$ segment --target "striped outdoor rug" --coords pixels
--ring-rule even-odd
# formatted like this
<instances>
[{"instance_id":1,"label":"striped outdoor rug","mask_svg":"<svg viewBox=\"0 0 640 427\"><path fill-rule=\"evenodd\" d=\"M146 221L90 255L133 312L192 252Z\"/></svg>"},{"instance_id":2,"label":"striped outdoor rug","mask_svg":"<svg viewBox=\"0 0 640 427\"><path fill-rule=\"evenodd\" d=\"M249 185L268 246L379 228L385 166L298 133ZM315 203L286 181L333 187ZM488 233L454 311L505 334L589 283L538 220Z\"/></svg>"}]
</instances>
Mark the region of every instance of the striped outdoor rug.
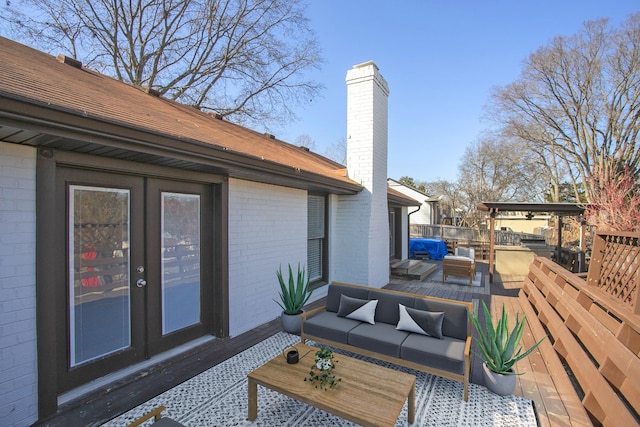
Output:
<instances>
[{"instance_id":1,"label":"striped outdoor rug","mask_svg":"<svg viewBox=\"0 0 640 427\"><path fill-rule=\"evenodd\" d=\"M354 424L262 387L258 386L258 419L252 423L247 420L247 374L290 346L299 342L299 337L281 332L195 377L103 425L121 427L138 418L161 404L167 407L163 414L187 426L338 426L353 426ZM517 396L499 397L481 386L470 384L468 403L462 400L463 388L461 383L359 356L345 353L350 356L404 371L416 376L416 426L474 426L537 427L537 422L531 401ZM406 426L407 408L406 402L395 426Z\"/></svg>"}]
</instances>

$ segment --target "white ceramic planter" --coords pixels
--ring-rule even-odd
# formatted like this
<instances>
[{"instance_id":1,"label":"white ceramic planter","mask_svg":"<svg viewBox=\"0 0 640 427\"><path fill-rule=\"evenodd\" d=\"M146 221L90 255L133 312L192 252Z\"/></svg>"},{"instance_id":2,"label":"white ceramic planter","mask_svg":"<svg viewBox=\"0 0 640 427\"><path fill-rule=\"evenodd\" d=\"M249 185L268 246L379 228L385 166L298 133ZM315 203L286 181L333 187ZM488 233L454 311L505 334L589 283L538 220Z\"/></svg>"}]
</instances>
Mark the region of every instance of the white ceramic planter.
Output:
<instances>
[{"instance_id":1,"label":"white ceramic planter","mask_svg":"<svg viewBox=\"0 0 640 427\"><path fill-rule=\"evenodd\" d=\"M330 369L332 365L331 363L331 359L319 359L316 363L316 367L321 370L326 370Z\"/></svg>"},{"instance_id":2,"label":"white ceramic planter","mask_svg":"<svg viewBox=\"0 0 640 427\"><path fill-rule=\"evenodd\" d=\"M499 374L492 371L487 367L486 363L482 363L483 371L483 378L485 386L492 392L501 396L509 395L513 393L516 383L516 375L509 375Z\"/></svg>"}]
</instances>

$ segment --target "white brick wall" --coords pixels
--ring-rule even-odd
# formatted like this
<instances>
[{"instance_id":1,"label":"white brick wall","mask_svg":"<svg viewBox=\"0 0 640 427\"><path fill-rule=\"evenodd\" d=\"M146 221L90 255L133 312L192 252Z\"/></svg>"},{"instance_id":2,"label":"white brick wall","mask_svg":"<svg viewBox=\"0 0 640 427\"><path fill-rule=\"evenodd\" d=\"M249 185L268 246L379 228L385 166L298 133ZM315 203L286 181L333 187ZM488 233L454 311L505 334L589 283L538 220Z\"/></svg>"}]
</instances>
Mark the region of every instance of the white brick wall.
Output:
<instances>
[{"instance_id":1,"label":"white brick wall","mask_svg":"<svg viewBox=\"0 0 640 427\"><path fill-rule=\"evenodd\" d=\"M229 278L230 334L234 336L280 316L281 309L273 300L278 298L278 284L276 276L277 269L281 264L284 272L290 262L295 274L298 263L306 266L307 252L307 191L234 179L229 179ZM319 298L319 294L314 295L314 299Z\"/></svg>"},{"instance_id":2,"label":"white brick wall","mask_svg":"<svg viewBox=\"0 0 640 427\"><path fill-rule=\"evenodd\" d=\"M389 282L389 234L387 194L388 86L375 65L370 62L353 67L347 74L347 169L350 178L362 184L366 188L355 196L341 196L336 211L336 238L333 247L335 254L335 280L357 283L380 288Z\"/></svg>"},{"instance_id":3,"label":"white brick wall","mask_svg":"<svg viewBox=\"0 0 640 427\"><path fill-rule=\"evenodd\" d=\"M0 426L23 426L28 425L37 420L36 329L35 273L35 178L36 150L32 148L0 142Z\"/></svg>"}]
</instances>

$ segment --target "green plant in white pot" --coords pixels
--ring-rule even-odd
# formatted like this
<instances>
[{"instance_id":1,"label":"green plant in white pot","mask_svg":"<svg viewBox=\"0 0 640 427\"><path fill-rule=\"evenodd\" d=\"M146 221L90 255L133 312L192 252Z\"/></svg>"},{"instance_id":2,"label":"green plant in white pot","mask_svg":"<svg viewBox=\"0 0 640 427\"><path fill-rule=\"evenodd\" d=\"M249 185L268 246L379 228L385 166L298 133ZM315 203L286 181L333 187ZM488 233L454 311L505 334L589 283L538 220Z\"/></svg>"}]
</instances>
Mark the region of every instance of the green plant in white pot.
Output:
<instances>
[{"instance_id":1,"label":"green plant in white pot","mask_svg":"<svg viewBox=\"0 0 640 427\"><path fill-rule=\"evenodd\" d=\"M280 287L280 301L276 301L283 310L281 317L281 323L284 330L290 333L299 334L301 330L301 324L300 315L303 311L302 309L311 296L313 291L309 286L309 279L306 275L305 268L298 265L297 274L294 276L290 263L288 269L289 278L286 282L284 278L280 267L277 272L277 276Z\"/></svg>"},{"instance_id":2,"label":"green plant in white pot","mask_svg":"<svg viewBox=\"0 0 640 427\"><path fill-rule=\"evenodd\" d=\"M511 394L515 388L516 382L516 375L522 375L513 370L513 365L518 361L526 357L543 341L545 336L525 352L519 345L524 330L526 315L520 319L517 313L515 325L510 332L508 328L508 317L503 303L501 316L494 327L487 305L482 301L484 317L486 328L481 327L478 317L472 314L471 318L479 338L477 344L480 351L479 355L484 360L483 367L483 376L486 388L501 396Z\"/></svg>"}]
</instances>

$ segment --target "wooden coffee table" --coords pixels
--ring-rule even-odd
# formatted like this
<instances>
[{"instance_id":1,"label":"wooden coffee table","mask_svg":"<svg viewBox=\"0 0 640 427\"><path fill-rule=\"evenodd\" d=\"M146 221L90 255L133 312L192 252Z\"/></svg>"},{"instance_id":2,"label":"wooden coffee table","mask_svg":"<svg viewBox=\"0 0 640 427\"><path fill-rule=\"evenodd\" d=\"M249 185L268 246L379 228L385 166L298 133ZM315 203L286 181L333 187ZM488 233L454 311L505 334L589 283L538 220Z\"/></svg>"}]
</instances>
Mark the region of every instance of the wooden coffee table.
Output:
<instances>
[{"instance_id":1,"label":"wooden coffee table","mask_svg":"<svg viewBox=\"0 0 640 427\"><path fill-rule=\"evenodd\" d=\"M305 380L314 362L315 353L319 348L301 344L296 344L301 360L296 364L287 364L284 355L279 355L255 370L248 374L248 420L257 419L257 384L265 387L317 408L364 426L394 426L404 404L408 399L408 422L413 424L415 419L415 376L334 353L334 358L337 362L334 372L342 380L334 390L321 390Z\"/></svg>"}]
</instances>

